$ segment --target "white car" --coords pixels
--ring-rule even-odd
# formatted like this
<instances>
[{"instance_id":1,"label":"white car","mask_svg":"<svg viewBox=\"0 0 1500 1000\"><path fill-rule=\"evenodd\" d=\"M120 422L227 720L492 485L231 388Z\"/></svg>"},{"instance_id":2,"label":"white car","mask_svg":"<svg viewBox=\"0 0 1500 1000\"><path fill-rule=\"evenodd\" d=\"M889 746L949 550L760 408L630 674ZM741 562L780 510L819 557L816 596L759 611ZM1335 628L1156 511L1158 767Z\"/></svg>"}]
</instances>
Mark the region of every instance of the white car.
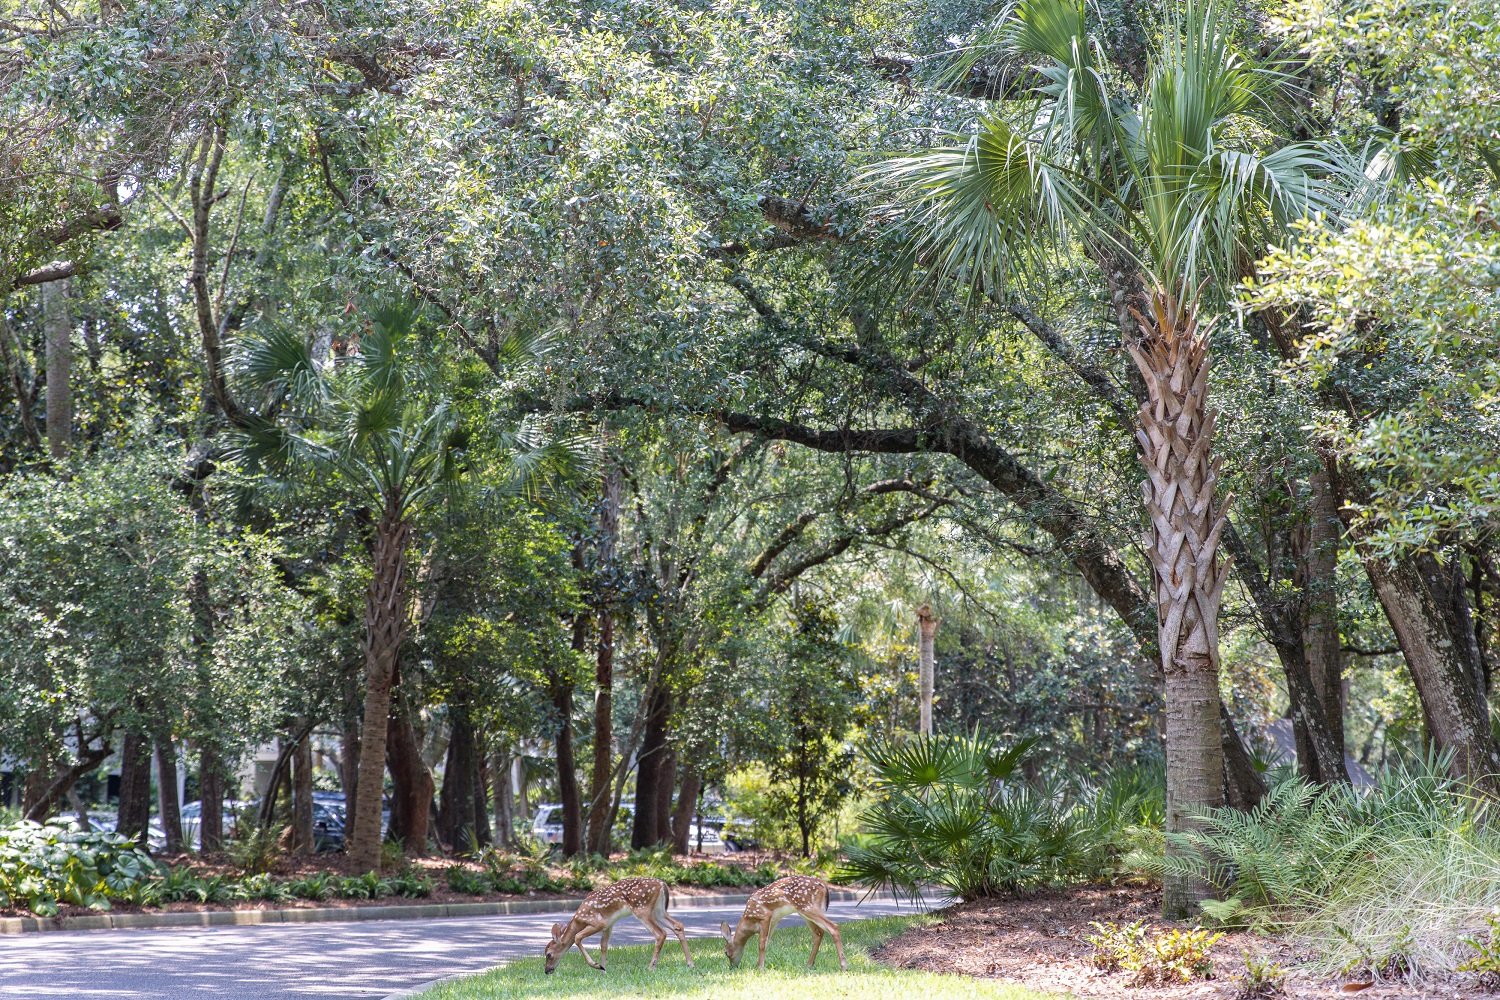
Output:
<instances>
[{"instance_id":1,"label":"white car","mask_svg":"<svg viewBox=\"0 0 1500 1000\"><path fill-rule=\"evenodd\" d=\"M533 835L542 843L552 845L561 844L563 839L562 808L561 804L543 804L538 807L533 823ZM701 837L701 853L708 854L724 853L727 849L717 830L707 824L701 827L695 823L689 827L689 848L698 852ZM621 812L626 820L633 816L633 804L622 803Z\"/></svg>"}]
</instances>

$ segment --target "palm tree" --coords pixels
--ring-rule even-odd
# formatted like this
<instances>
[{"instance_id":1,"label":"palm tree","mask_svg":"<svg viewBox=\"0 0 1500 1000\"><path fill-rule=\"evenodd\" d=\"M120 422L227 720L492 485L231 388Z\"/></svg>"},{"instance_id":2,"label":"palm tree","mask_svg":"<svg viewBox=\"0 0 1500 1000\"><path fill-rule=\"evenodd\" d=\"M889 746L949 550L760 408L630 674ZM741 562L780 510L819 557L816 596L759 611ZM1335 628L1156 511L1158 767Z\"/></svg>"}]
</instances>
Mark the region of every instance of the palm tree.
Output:
<instances>
[{"instance_id":1,"label":"palm tree","mask_svg":"<svg viewBox=\"0 0 1500 1000\"><path fill-rule=\"evenodd\" d=\"M374 307L346 353L323 364L315 360L307 340L292 330L273 327L243 339L233 370L249 391L261 395L261 418L241 435L240 458L276 478L332 482L351 493L369 520L368 536L371 576L365 600L363 649L365 686L359 760L350 827L349 854L356 871L379 867L387 730L400 653L408 625L407 560L414 523L445 500L465 477L459 459L468 437L452 404L441 396L435 365L422 356L417 335L419 309L409 301ZM510 450L500 490L534 492L557 475L569 475L575 454L568 442L547 441L528 428L496 442ZM518 338L504 346L512 359L534 351L539 343ZM425 822L418 822L419 835L425 840Z\"/></svg>"},{"instance_id":2,"label":"palm tree","mask_svg":"<svg viewBox=\"0 0 1500 1000\"><path fill-rule=\"evenodd\" d=\"M957 70L965 73L979 53L1030 66L1038 82L1029 98L984 115L967 141L879 164L873 176L898 193L893 210L905 258L934 281L958 281L983 294L999 296L1013 274L1029 275L1080 249L1100 268L1115 304L1124 344L1145 382L1137 435L1146 477L1144 492L1165 701L1169 831L1185 830L1223 795L1218 680L1218 616L1227 567L1218 554L1228 500L1216 498L1219 463L1213 452L1214 417L1207 400L1212 316L1244 269L1297 220L1336 209L1334 190L1325 180L1343 167L1330 147L1301 142L1265 148L1289 116L1291 78L1240 53L1215 7L1190 1L1170 13L1136 94L1120 83L1126 76L1088 35L1083 4L1074 0L1024 0L1012 6ZM1163 905L1169 916L1184 912L1209 893L1206 883L1178 876L1167 884Z\"/></svg>"}]
</instances>

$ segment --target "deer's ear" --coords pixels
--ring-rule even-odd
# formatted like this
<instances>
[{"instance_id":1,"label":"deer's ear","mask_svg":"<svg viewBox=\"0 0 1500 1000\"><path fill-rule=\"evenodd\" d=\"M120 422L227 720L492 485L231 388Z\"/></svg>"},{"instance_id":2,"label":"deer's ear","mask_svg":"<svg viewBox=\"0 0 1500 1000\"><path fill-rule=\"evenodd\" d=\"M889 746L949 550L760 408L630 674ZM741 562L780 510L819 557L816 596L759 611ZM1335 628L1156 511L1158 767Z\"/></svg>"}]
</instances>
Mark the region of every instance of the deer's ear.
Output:
<instances>
[{"instance_id":1,"label":"deer's ear","mask_svg":"<svg viewBox=\"0 0 1500 1000\"><path fill-rule=\"evenodd\" d=\"M562 937L564 930L562 923L553 923L551 931L553 941L560 939Z\"/></svg>"},{"instance_id":2,"label":"deer's ear","mask_svg":"<svg viewBox=\"0 0 1500 1000\"><path fill-rule=\"evenodd\" d=\"M724 937L726 941L732 940L732 930L726 922L721 921L720 927L722 936Z\"/></svg>"}]
</instances>

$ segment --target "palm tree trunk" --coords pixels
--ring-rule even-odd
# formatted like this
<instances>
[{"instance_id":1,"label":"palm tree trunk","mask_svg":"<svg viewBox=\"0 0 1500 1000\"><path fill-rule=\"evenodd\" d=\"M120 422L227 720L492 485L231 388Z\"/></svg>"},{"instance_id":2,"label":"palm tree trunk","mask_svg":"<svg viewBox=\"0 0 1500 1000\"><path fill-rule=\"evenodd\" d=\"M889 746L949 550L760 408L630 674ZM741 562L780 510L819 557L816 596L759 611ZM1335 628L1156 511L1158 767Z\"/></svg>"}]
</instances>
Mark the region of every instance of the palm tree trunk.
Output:
<instances>
[{"instance_id":1,"label":"palm tree trunk","mask_svg":"<svg viewBox=\"0 0 1500 1000\"><path fill-rule=\"evenodd\" d=\"M926 737L932 735L932 710L933 706L935 657L934 652L935 634L938 622L929 604L924 603L917 610L919 633L919 735Z\"/></svg>"},{"instance_id":2,"label":"palm tree trunk","mask_svg":"<svg viewBox=\"0 0 1500 1000\"><path fill-rule=\"evenodd\" d=\"M1147 399L1140 409L1138 439L1147 476L1143 491L1149 522L1145 543L1151 563L1164 681L1164 720L1167 766L1167 831L1188 831L1206 809L1222 804L1224 772L1218 682L1218 614L1229 563L1218 560L1219 538L1226 522L1225 505L1214 503L1219 464L1212 454L1214 417L1206 405L1209 359L1206 332L1198 327L1194 308L1159 287L1149 298L1149 315L1137 315L1144 337L1129 349L1146 384ZM1211 891L1203 879L1168 875L1164 881L1163 909L1168 918L1188 915Z\"/></svg>"},{"instance_id":3,"label":"palm tree trunk","mask_svg":"<svg viewBox=\"0 0 1500 1000\"><path fill-rule=\"evenodd\" d=\"M395 669L406 629L405 560L409 526L392 505L387 508L378 525L372 548L373 573L367 593L364 646L365 662L365 687L356 796L352 818L349 854L352 869L359 872L378 869L381 855L381 822L387 731Z\"/></svg>"}]
</instances>

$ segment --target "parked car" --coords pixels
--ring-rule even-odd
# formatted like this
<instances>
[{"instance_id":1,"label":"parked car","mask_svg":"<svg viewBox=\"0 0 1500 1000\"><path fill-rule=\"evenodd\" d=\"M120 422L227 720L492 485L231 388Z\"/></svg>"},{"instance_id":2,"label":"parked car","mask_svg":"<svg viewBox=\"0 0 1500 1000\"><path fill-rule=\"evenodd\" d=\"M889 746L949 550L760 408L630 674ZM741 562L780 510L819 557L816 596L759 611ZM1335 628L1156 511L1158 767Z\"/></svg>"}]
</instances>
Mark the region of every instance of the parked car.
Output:
<instances>
[{"instance_id":1,"label":"parked car","mask_svg":"<svg viewBox=\"0 0 1500 1000\"><path fill-rule=\"evenodd\" d=\"M562 843L563 834L562 819L562 806L558 804L544 804L539 806L533 821L533 835L544 844L552 845ZM701 829L697 823L691 825L689 831L689 846L706 854L724 853L728 849L717 830L706 820ZM618 820L623 819L627 823L633 815L633 803L626 802L621 804Z\"/></svg>"}]
</instances>

